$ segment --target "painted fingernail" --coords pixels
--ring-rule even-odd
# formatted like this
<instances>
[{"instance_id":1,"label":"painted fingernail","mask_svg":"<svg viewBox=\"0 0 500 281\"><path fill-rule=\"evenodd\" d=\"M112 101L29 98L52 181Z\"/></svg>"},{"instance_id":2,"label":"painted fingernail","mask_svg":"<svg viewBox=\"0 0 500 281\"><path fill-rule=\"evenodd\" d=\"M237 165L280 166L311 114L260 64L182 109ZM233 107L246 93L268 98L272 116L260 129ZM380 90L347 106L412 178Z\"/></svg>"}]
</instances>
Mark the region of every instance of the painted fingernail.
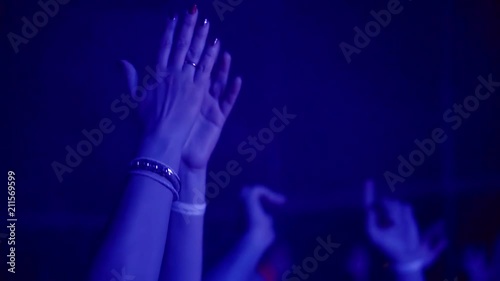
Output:
<instances>
[{"instance_id":1,"label":"painted fingernail","mask_svg":"<svg viewBox=\"0 0 500 281\"><path fill-rule=\"evenodd\" d=\"M190 10L188 11L190 15L191 14L192 15L196 13L197 11L197 5L195 4L194 3Z\"/></svg>"},{"instance_id":2,"label":"painted fingernail","mask_svg":"<svg viewBox=\"0 0 500 281\"><path fill-rule=\"evenodd\" d=\"M208 23L208 19L204 19L204 20L201 24L202 26L206 26Z\"/></svg>"},{"instance_id":3,"label":"painted fingernail","mask_svg":"<svg viewBox=\"0 0 500 281\"><path fill-rule=\"evenodd\" d=\"M215 38L212 44L214 47L217 43L218 45L219 39L218 38Z\"/></svg>"}]
</instances>

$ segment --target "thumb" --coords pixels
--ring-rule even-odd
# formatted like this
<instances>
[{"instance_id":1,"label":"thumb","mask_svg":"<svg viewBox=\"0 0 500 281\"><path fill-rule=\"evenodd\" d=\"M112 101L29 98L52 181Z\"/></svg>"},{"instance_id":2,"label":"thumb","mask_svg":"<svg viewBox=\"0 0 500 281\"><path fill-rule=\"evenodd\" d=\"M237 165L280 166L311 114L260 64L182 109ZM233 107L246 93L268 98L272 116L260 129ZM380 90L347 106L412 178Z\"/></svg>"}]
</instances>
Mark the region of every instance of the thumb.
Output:
<instances>
[{"instance_id":1,"label":"thumb","mask_svg":"<svg viewBox=\"0 0 500 281\"><path fill-rule=\"evenodd\" d=\"M129 61L125 60L121 60L121 64L123 68L125 75L127 79L127 84L128 90L131 95L135 95L135 92L137 88L138 78L137 72L135 68Z\"/></svg>"},{"instance_id":2,"label":"thumb","mask_svg":"<svg viewBox=\"0 0 500 281\"><path fill-rule=\"evenodd\" d=\"M286 198L283 194L273 191L269 189L263 189L260 194L260 198L262 199L262 198L266 200L274 205L281 205L285 203L286 199Z\"/></svg>"},{"instance_id":3,"label":"thumb","mask_svg":"<svg viewBox=\"0 0 500 281\"><path fill-rule=\"evenodd\" d=\"M264 209L262 199L263 199L274 205L282 205L286 201L285 197L281 194L275 192L264 186L260 185L249 187L245 187L242 191L242 196L245 202L247 213L250 219L258 220L266 216L267 214Z\"/></svg>"},{"instance_id":4,"label":"thumb","mask_svg":"<svg viewBox=\"0 0 500 281\"><path fill-rule=\"evenodd\" d=\"M264 199L272 204L279 205L283 204L286 200L285 196L279 193L273 191L267 187L262 185L257 185L252 187L245 187L242 192L242 195L249 205L261 205L261 200Z\"/></svg>"}]
</instances>

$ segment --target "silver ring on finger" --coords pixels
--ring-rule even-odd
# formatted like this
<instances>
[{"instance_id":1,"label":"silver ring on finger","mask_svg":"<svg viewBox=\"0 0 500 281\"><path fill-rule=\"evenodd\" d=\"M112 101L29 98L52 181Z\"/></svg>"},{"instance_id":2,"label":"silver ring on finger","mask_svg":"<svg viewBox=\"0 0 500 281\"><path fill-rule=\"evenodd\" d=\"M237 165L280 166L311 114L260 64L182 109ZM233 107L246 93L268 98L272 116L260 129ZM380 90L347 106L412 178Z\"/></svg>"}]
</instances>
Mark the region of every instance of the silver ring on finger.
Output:
<instances>
[{"instance_id":1,"label":"silver ring on finger","mask_svg":"<svg viewBox=\"0 0 500 281\"><path fill-rule=\"evenodd\" d=\"M192 66L196 68L197 67L197 63L194 62L189 60L185 60L185 63Z\"/></svg>"}]
</instances>

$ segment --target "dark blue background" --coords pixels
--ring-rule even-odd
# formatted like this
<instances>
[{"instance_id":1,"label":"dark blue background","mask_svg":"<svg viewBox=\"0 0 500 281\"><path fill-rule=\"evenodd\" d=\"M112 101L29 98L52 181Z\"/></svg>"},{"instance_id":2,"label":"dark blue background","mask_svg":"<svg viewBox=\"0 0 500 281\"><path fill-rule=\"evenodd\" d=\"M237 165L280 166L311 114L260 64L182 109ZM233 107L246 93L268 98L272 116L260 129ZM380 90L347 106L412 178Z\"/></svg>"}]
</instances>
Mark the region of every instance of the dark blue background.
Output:
<instances>
[{"instance_id":1,"label":"dark blue background","mask_svg":"<svg viewBox=\"0 0 500 281\"><path fill-rule=\"evenodd\" d=\"M401 0L403 10L348 64L338 45L343 41L353 45L354 26L364 27L372 18L369 12L386 8L388 1L256 1L244 0L233 11L225 13L222 22L210 1L197 1L201 15L210 19L213 33L233 56L233 71L243 77L243 89L211 161L210 171L222 171L229 160L239 161L243 170L209 205L206 226L206 263L208 267L216 263L241 235L244 225L238 194L243 184L260 182L284 193L289 199L287 206L277 214L278 239L286 240L292 245L294 262L299 263L315 246L315 237L331 234L341 247L309 280L338 280L345 277L344 260L353 244L366 243L361 205L363 180L373 176L382 192L391 193L382 174L388 170L396 172L399 154L405 157L415 148L414 140L428 138L435 127L450 128L442 116L444 111L473 93L479 76L493 75L493 80L500 80L499 1L460 1ZM139 138L135 118L120 121L109 105L125 91L125 81L116 62L126 58L142 69L153 61L167 12L187 8L189 2L166 3L157 0L137 1L89 1L71 0L26 44L15 54L7 38L8 31L20 34L23 16L30 18L40 9L35 1L6 1L1 4L3 103L6 107L2 142L7 158L2 162L17 174L18 240L18 280L82 280L125 183L127 163L134 155ZM469 243L491 243L499 230L500 142L499 89L455 131L447 130L448 139L403 183L398 183L392 195L415 203L419 220L425 226L441 217L445 218L451 244L438 263L429 272L429 280L442 280L462 274L461 251ZM107 116L117 128L60 183L51 167L53 161L64 162L66 144L75 147L84 137L80 131L97 128L100 120ZM284 107L298 116L248 163L237 149L238 145L267 126L273 115L272 109ZM375 272L385 272L383 259L373 250ZM7 246L2 240L2 261Z\"/></svg>"}]
</instances>

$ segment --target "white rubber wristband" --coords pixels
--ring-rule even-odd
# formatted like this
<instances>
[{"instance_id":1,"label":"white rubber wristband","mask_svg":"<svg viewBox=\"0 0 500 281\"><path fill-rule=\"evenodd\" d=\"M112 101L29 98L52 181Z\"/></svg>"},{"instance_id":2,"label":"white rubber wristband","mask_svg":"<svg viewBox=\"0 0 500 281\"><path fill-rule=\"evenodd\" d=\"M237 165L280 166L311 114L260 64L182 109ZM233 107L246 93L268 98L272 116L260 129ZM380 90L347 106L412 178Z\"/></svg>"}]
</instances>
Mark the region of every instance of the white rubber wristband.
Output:
<instances>
[{"instance_id":1,"label":"white rubber wristband","mask_svg":"<svg viewBox=\"0 0 500 281\"><path fill-rule=\"evenodd\" d=\"M206 203L200 204L190 204L178 201L172 203L171 211L186 215L197 216L204 215L205 213L207 204Z\"/></svg>"}]
</instances>

